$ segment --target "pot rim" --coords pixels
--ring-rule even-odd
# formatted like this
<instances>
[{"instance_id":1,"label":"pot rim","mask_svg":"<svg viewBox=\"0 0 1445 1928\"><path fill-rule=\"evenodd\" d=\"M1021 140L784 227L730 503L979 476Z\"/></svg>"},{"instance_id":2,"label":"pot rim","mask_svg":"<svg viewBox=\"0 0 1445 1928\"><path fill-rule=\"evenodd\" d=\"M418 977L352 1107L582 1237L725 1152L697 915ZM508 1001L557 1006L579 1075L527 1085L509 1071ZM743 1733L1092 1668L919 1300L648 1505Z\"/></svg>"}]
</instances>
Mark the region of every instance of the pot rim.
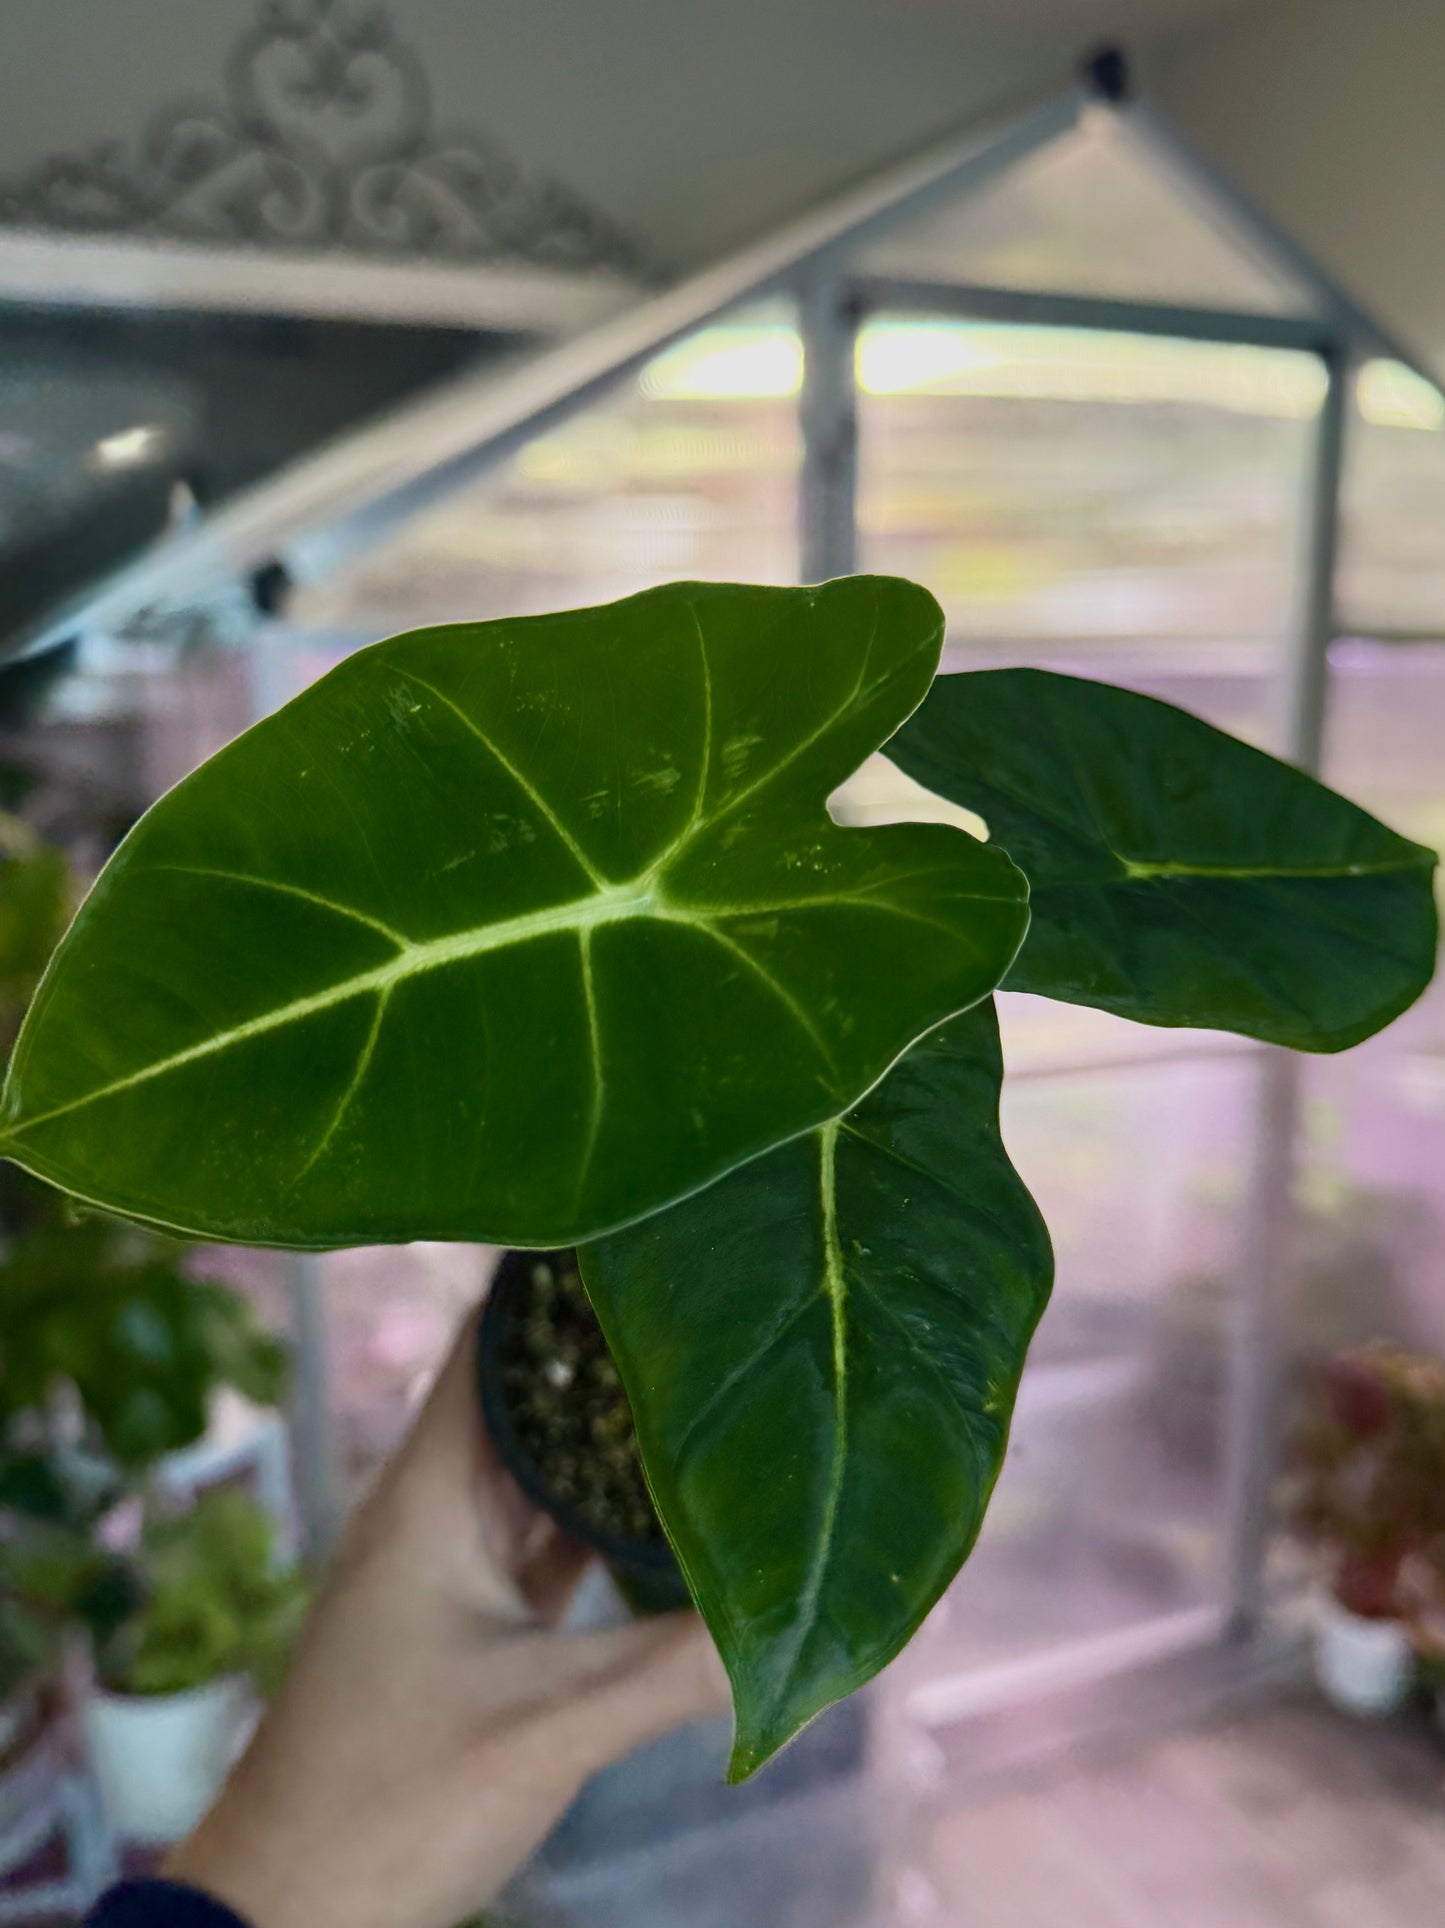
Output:
<instances>
[{"instance_id":1,"label":"pot rim","mask_svg":"<svg viewBox=\"0 0 1445 1928\"><path fill-rule=\"evenodd\" d=\"M679 1564L670 1543L638 1540L593 1525L573 1505L552 1492L541 1469L520 1441L507 1402L501 1367L502 1342L514 1324L523 1295L530 1282L530 1266L540 1262L574 1261L575 1253L569 1248L532 1249L516 1248L505 1251L497 1266L477 1329L476 1375L483 1416L507 1470L534 1505L554 1519L571 1538L596 1551L609 1564L657 1576L678 1574Z\"/></svg>"},{"instance_id":2,"label":"pot rim","mask_svg":"<svg viewBox=\"0 0 1445 1928\"><path fill-rule=\"evenodd\" d=\"M194 1687L168 1692L141 1693L113 1688L98 1677L92 1683L86 1697L88 1705L98 1704L128 1710L149 1710L162 1707L173 1708L219 1696L222 1691L244 1687L249 1677L243 1669L218 1675Z\"/></svg>"}]
</instances>

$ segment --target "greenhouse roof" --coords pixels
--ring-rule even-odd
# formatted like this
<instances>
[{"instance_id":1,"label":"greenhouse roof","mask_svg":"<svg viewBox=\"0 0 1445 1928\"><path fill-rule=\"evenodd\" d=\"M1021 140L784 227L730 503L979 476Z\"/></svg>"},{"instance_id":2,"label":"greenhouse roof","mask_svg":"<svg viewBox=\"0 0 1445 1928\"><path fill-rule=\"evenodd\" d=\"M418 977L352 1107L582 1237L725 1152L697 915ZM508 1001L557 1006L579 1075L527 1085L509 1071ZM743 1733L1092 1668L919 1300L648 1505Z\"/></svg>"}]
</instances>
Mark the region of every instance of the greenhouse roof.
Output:
<instances>
[{"instance_id":1,"label":"greenhouse roof","mask_svg":"<svg viewBox=\"0 0 1445 1928\"><path fill-rule=\"evenodd\" d=\"M326 576L407 517L440 500L698 329L764 295L812 296L851 325L873 310L1095 329L1307 350L1332 361L1381 357L1413 367L1413 358L1284 236L1230 190L1132 90L1122 55L1100 54L1073 89L998 116L871 178L813 213L656 295L640 296L598 324L541 345L528 344L431 385L365 427L347 433L237 494L215 512L153 544L99 584L8 639L5 655L50 646L84 630L119 631L145 614L190 605L248 580L310 582Z\"/></svg>"}]
</instances>

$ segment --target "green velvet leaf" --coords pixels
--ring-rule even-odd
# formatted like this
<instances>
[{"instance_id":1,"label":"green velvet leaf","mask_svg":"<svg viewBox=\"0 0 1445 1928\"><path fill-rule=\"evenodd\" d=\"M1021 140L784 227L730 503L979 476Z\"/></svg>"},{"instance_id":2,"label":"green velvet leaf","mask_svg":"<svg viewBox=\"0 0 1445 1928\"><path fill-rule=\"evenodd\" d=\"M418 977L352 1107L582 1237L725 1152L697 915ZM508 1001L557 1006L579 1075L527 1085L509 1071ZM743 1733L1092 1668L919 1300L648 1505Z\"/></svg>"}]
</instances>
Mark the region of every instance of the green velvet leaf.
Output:
<instances>
[{"instance_id":1,"label":"green velvet leaf","mask_svg":"<svg viewBox=\"0 0 1445 1928\"><path fill-rule=\"evenodd\" d=\"M221 752L157 804L127 838L82 908L28 1012L0 1102L0 1150L40 1176L116 1212L205 1237L308 1248L437 1237L556 1247L601 1232L689 1192L857 1099L920 1033L987 994L1014 956L1027 921L1025 882L1006 857L943 825L845 831L829 821L824 800L922 699L939 659L942 615L927 592L892 578L853 578L812 590L678 584L599 609L414 632L361 652Z\"/></svg>"},{"instance_id":2,"label":"green velvet leaf","mask_svg":"<svg viewBox=\"0 0 1445 1928\"><path fill-rule=\"evenodd\" d=\"M792 1141L669 1210L581 1250L582 1272L631 1400L641 1450L658 1511L732 1678L737 1724L731 1778L749 1775L816 1713L870 1679L908 1640L972 1548L999 1469L1025 1350L1051 1289L1052 1261L1047 1232L998 1135L1001 1052L991 1000L930 1034L850 1113Z\"/></svg>"},{"instance_id":3,"label":"green velvet leaf","mask_svg":"<svg viewBox=\"0 0 1445 1928\"><path fill-rule=\"evenodd\" d=\"M1032 919L1026 942L1005 987L1098 1007L1146 1023L1217 1028L1304 1050L1339 1051L1378 1031L1414 1001L1433 974L1436 946L1432 852L1401 837L1317 781L1164 702L1107 685L1023 668L952 675L938 679L923 706L887 747L888 756L925 787L977 813L1030 879Z\"/></svg>"}]
</instances>

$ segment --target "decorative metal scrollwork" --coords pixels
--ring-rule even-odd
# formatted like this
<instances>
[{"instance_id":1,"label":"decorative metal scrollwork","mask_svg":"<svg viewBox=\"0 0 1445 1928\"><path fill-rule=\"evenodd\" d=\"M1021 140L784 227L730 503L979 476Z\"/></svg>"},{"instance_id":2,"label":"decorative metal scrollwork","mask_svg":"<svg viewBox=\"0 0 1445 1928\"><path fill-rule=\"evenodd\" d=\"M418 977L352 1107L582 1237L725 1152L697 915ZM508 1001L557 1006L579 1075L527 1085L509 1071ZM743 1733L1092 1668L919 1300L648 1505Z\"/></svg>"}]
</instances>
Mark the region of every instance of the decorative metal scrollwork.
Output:
<instances>
[{"instance_id":1,"label":"decorative metal scrollwork","mask_svg":"<svg viewBox=\"0 0 1445 1928\"><path fill-rule=\"evenodd\" d=\"M106 142L83 153L49 158L21 178L0 182L0 224L95 234L146 234L193 241L473 262L518 262L653 278L652 264L636 240L585 199L554 179L527 175L501 144L480 133L436 128L430 83L416 48L402 37L382 5L360 0L261 0L257 19L228 55L221 91L172 103L158 114L137 144Z\"/></svg>"}]
</instances>

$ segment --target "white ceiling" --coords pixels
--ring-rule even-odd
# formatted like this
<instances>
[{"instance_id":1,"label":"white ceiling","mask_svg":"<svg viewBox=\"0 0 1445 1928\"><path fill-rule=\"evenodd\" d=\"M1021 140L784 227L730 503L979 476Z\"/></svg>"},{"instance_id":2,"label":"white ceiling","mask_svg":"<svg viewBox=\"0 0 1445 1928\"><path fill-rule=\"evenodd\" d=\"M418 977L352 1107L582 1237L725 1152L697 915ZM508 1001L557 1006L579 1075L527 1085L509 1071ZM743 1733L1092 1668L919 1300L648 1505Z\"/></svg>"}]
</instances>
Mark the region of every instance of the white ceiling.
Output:
<instances>
[{"instance_id":1,"label":"white ceiling","mask_svg":"<svg viewBox=\"0 0 1445 1928\"><path fill-rule=\"evenodd\" d=\"M1322 263L1349 292L1438 374L1445 375L1445 119L1440 92L1445 66L1445 0L1284 0L1198 29L1153 52L1146 66L1149 95L1230 180Z\"/></svg>"},{"instance_id":2,"label":"white ceiling","mask_svg":"<svg viewBox=\"0 0 1445 1928\"><path fill-rule=\"evenodd\" d=\"M555 175L640 232L675 269L687 269L750 240L876 168L1009 103L1061 89L1100 38L1118 36L1139 51L1149 94L1175 116L1204 150L1405 339L1445 363L1445 118L1440 109L1440 75L1445 72L1445 0L726 0L389 0L431 76L440 123L493 130L529 169ZM132 150L158 108L219 85L229 51L253 23L262 0L109 0L0 0L0 183L45 159L116 140Z\"/></svg>"},{"instance_id":3,"label":"white ceiling","mask_svg":"<svg viewBox=\"0 0 1445 1928\"><path fill-rule=\"evenodd\" d=\"M1222 10L1228 0L726 0L392 0L391 13L413 40L431 78L441 120L491 128L530 166L554 173L642 231L671 264L687 267L743 242L869 171L1011 98L1064 86L1083 52L1108 33L1148 39ZM228 52L255 19L259 0L208 0L204 7L152 0L5 0L0 6L0 181L51 156L85 150L106 139L133 145L158 109L219 85Z\"/></svg>"},{"instance_id":4,"label":"white ceiling","mask_svg":"<svg viewBox=\"0 0 1445 1928\"><path fill-rule=\"evenodd\" d=\"M901 0L901 4L924 8L965 12L980 20L994 19L1071 34L1128 35L1138 40L1223 16L1247 6L1260 7L1270 4L1270 0Z\"/></svg>"}]
</instances>

